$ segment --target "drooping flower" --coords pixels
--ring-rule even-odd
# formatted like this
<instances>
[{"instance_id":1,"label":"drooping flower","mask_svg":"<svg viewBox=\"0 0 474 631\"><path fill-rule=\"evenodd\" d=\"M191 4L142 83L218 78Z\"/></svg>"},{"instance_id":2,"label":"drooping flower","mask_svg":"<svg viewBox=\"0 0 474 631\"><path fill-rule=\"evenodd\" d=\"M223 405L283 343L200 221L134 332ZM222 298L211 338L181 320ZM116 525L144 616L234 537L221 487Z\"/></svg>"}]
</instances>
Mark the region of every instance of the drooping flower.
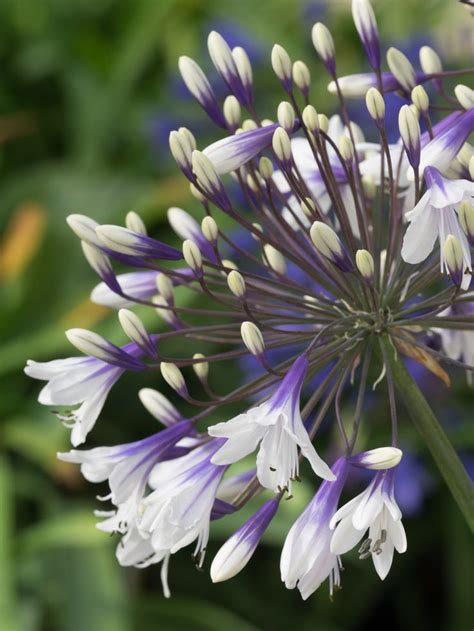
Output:
<instances>
[{"instance_id":1,"label":"drooping flower","mask_svg":"<svg viewBox=\"0 0 474 631\"><path fill-rule=\"evenodd\" d=\"M213 560L210 571L212 582L219 582L227 580L233 577L241 571L249 562L265 531L277 511L279 503L279 499L274 498L269 500L227 540L217 553Z\"/></svg>"},{"instance_id":2,"label":"drooping flower","mask_svg":"<svg viewBox=\"0 0 474 631\"><path fill-rule=\"evenodd\" d=\"M367 489L339 509L331 519L330 526L334 531L331 541L331 551L335 554L344 554L356 546L369 529L368 538L364 540L359 550L361 560L371 555L377 573L383 581L386 577L392 564L394 549L403 554L407 548L405 531L401 520L402 516L394 495L394 478L396 474L396 469L378 472Z\"/></svg>"},{"instance_id":3,"label":"drooping flower","mask_svg":"<svg viewBox=\"0 0 474 631\"><path fill-rule=\"evenodd\" d=\"M330 544L333 533L330 528L330 522L336 511L340 496L346 480L349 466L346 458L339 458L331 469L337 481L333 482L324 481L311 501L289 531L283 547L280 564L281 578L287 588L292 589L297 587L305 601L328 577L330 593L340 587L340 570L342 566L337 554L331 550Z\"/></svg>"},{"instance_id":4,"label":"drooping flower","mask_svg":"<svg viewBox=\"0 0 474 631\"><path fill-rule=\"evenodd\" d=\"M25 368L25 372L28 376L48 382L41 391L38 398L39 402L45 405L73 406L79 404L78 408L59 414L59 418L64 421L65 425L71 428L71 442L73 446L77 446L85 441L87 435L92 429L103 407L111 389L125 371L125 367L121 367L101 360L94 357L73 357L45 362L37 362L29 360ZM142 353L140 348L133 342L125 346L121 349L132 357L139 357Z\"/></svg>"},{"instance_id":5,"label":"drooping flower","mask_svg":"<svg viewBox=\"0 0 474 631\"><path fill-rule=\"evenodd\" d=\"M226 422L215 425L209 428L210 435L228 439L212 458L213 462L221 465L234 463L255 450L259 446L257 461L257 475L262 486L276 491L286 488L291 489L291 481L297 477L299 469L298 456L298 447L304 457L308 459L316 475L328 480L335 479L330 469L318 455L311 442L300 415L299 402L301 390L308 366L308 360L302 355L295 362L269 400Z\"/></svg>"},{"instance_id":6,"label":"drooping flower","mask_svg":"<svg viewBox=\"0 0 474 631\"><path fill-rule=\"evenodd\" d=\"M470 249L468 241L459 221L457 208L462 200L471 198L474 194L474 184L466 180L449 180L441 175L435 167L426 167L425 172L425 178L428 188L413 210L407 213L406 217L410 223L405 235L401 252L403 258L407 263L416 264L425 260L432 251L437 240L440 242L441 264L441 270L447 272L447 266L444 257L443 246L449 234L456 237L462 245L464 268L472 271ZM468 289L470 282L471 274L464 274L461 289Z\"/></svg>"},{"instance_id":7,"label":"drooping flower","mask_svg":"<svg viewBox=\"0 0 474 631\"><path fill-rule=\"evenodd\" d=\"M195 555L201 565L209 536L211 513L219 485L227 467L213 464L211 459L222 444L222 440L212 440L193 450L187 455L157 464L150 474L149 485L154 491L143 500L143 510L139 525L142 536L149 537L154 551L169 550L171 554L197 540Z\"/></svg>"}]
</instances>

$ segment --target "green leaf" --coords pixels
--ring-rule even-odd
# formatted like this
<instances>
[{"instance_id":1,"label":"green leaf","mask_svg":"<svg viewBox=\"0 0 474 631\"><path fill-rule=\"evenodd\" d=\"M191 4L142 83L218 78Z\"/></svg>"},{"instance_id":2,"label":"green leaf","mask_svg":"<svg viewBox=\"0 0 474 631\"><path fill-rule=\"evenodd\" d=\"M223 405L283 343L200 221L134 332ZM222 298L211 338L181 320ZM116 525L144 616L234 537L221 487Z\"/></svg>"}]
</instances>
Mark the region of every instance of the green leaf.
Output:
<instances>
[{"instance_id":1,"label":"green leaf","mask_svg":"<svg viewBox=\"0 0 474 631\"><path fill-rule=\"evenodd\" d=\"M16 603L15 586L14 582L15 576L12 555L13 548L12 544L13 534L13 497L12 480L9 465L4 455L0 454L0 571L0 628L6 631L15 631L18 627L17 607Z\"/></svg>"}]
</instances>

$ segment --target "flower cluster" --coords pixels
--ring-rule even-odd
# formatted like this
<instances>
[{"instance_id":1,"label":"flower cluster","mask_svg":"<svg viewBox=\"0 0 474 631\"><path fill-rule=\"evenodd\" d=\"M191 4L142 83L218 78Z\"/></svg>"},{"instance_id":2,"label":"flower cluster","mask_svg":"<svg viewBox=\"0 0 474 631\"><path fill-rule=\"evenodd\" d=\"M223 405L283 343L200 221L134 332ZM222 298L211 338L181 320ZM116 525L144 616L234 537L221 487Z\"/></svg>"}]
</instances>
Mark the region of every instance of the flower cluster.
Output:
<instances>
[{"instance_id":1,"label":"flower cluster","mask_svg":"<svg viewBox=\"0 0 474 631\"><path fill-rule=\"evenodd\" d=\"M121 535L116 556L122 565L146 566L162 561L163 588L168 596L167 571L170 556L194 541L196 564L202 565L212 521L234 513L263 491L269 497L216 554L210 569L213 581L227 580L239 572L248 562L284 498L296 491L302 459L322 481L313 499L289 531L281 554L281 577L287 588L297 587L305 599L328 578L331 592L340 585L341 556L357 546L360 559L371 557L380 579L387 577L395 551L406 551L406 538L394 492L398 463L396 386L391 366L404 354L413 357L447 381L449 377L440 362L472 370L474 361L470 250L474 241L474 159L467 139L474 130L474 91L458 84L453 97L446 92L445 79L458 73L444 71L437 53L425 46L420 51L420 71L395 47L386 51L388 70L384 71L375 15L368 0L352 0L354 22L371 69L370 73L339 77L332 35L322 23L313 25L313 44L330 77L329 91L338 97L340 112L329 119L310 103L311 77L309 67L275 44L270 61L287 99L279 104L275 121L260 117L254 99L251 63L242 47L232 49L216 31L207 39L211 59L229 93L221 105L200 65L186 56L178 64L186 86L224 136L200 152L193 135L186 127L170 133L170 150L202 209L201 222L178 207L168 210L170 226L183 242L180 251L149 236L141 218L131 211L124 226L100 225L87 216L71 215L67 222L81 241L84 254L102 282L92 291L92 301L115 308L128 343L119 346L88 330L68 330L68 341L86 356L27 364L27 375L47 382L38 399L43 404L66 407L57 415L71 431L72 446L83 444L100 414L110 390L126 371L159 371L167 387L196 411L186 419L162 393L144 387L138 394L144 406L166 428L134 443L58 454L61 459L80 464L83 475L93 483L108 481L112 511L101 513L100 529ZM387 388L387 446L357 453L368 383L375 366ZM259 371L222 394L212 387L212 367L229 364L250 357ZM340 441L336 461L330 467L318 453L318 429L332 411ZM365 491L339 508L341 493L355 466L377 471ZM400 95L399 142L387 143L384 95L391 90ZM375 141L370 143L348 115L347 98L365 98ZM151 334L133 310L134 304L152 309L166 326ZM349 422L341 413L341 400L349 388L357 393ZM231 466L256 452L256 462L246 473L235 475ZM240 404L243 412L227 421L226 406ZM202 301L181 303L185 291L202 296ZM193 379L200 382L202 395L197 399L188 386ZM117 275L115 265L132 269Z\"/></svg>"}]
</instances>

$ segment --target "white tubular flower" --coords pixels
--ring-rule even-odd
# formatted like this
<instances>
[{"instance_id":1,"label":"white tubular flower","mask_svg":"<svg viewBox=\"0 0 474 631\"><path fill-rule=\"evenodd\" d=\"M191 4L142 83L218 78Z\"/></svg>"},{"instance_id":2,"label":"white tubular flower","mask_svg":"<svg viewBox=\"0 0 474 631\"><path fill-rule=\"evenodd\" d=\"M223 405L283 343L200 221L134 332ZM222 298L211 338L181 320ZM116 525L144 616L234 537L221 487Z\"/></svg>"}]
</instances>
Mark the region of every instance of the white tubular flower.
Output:
<instances>
[{"instance_id":1,"label":"white tubular flower","mask_svg":"<svg viewBox=\"0 0 474 631\"><path fill-rule=\"evenodd\" d=\"M250 560L261 538L276 512L279 504L279 499L270 499L240 528L229 538L219 550L213 560L210 571L212 581L215 583L227 580L238 574L247 564Z\"/></svg>"},{"instance_id":2,"label":"white tubular flower","mask_svg":"<svg viewBox=\"0 0 474 631\"><path fill-rule=\"evenodd\" d=\"M262 404L226 422L209 427L209 435L228 439L211 460L217 464L231 464L251 453L260 445L257 461L257 475L262 486L277 491L286 488L291 492L291 482L297 477L299 469L298 446L303 456L308 459L316 475L328 480L334 480L335 476L327 465L316 453L302 421L299 408L299 397L308 366L307 359L302 356L296 360L270 399Z\"/></svg>"},{"instance_id":3,"label":"white tubular flower","mask_svg":"<svg viewBox=\"0 0 474 631\"><path fill-rule=\"evenodd\" d=\"M466 180L448 180L441 175L438 170L429 166L425 170L425 178L428 189L413 210L405 215L410 223L405 234L401 253L404 260L409 263L415 264L425 260L432 251L438 238L440 242L440 259L441 271L448 271L443 246L449 234L454 235L460 242L463 254L464 269L471 270L471 258L468 240L460 224L457 207L463 199L467 199L474 194L474 184ZM469 288L471 274L465 273L460 287L465 290Z\"/></svg>"},{"instance_id":4,"label":"white tubular flower","mask_svg":"<svg viewBox=\"0 0 474 631\"><path fill-rule=\"evenodd\" d=\"M325 580L329 578L329 589L331 596L335 590L340 588L340 574L341 564L337 554L333 553L330 548L332 533L329 524L336 511L340 496L346 480L348 469L348 464L346 458L340 458L332 468L332 472L337 481L331 482L324 481L307 507L293 525L286 538L282 551L280 563L281 578L287 588L292 589L297 587L305 601Z\"/></svg>"},{"instance_id":5,"label":"white tubular flower","mask_svg":"<svg viewBox=\"0 0 474 631\"><path fill-rule=\"evenodd\" d=\"M368 538L364 541L359 549L359 553L361 560L371 556L377 573L383 581L386 577L392 564L394 549L403 554L407 548L406 536L401 519L401 513L394 496L394 483L395 469L378 472L366 490L357 496L338 510L331 519L330 526L334 531L331 541L331 551L335 554L344 554L353 548L360 542L367 530L369 530Z\"/></svg>"},{"instance_id":6,"label":"white tubular flower","mask_svg":"<svg viewBox=\"0 0 474 631\"><path fill-rule=\"evenodd\" d=\"M211 459L222 443L218 440L214 440L192 450L189 454L157 464L152 471L149 478L149 485L154 491L143 500L143 511L139 524L139 529L143 537L149 537L154 551L169 550L172 554L193 542L198 541L194 555L198 560L198 565L202 565L209 534L209 524L218 486L227 467L212 464Z\"/></svg>"}]
</instances>

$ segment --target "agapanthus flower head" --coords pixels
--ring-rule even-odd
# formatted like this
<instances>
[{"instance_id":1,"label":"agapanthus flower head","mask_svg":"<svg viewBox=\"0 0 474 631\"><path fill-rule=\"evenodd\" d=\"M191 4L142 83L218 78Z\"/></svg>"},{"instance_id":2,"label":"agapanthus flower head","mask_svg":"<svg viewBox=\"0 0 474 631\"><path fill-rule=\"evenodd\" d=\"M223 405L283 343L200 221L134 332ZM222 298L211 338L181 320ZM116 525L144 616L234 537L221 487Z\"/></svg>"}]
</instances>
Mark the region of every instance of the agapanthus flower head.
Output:
<instances>
[{"instance_id":1,"label":"agapanthus flower head","mask_svg":"<svg viewBox=\"0 0 474 631\"><path fill-rule=\"evenodd\" d=\"M113 385L127 372L155 371L164 393L145 388L139 394L144 405L167 429L127 445L72 452L62 458L82 464L83 474L94 481L109 479L113 507L98 528L122 534L117 554L120 564L141 567L161 562L165 594L169 556L193 542L198 565L202 565L212 522L239 510L262 491L273 494L223 546L212 566L213 580L223 580L240 571L249 560L282 500L297 492L300 473L324 480L286 539L281 560L282 578L288 588L297 586L305 599L328 577L331 593L340 583L341 556L369 533L360 550L361 557L371 556L382 579L391 567L394 548L404 553L406 540L392 486L402 454L398 446L398 391L410 410L410 402L429 415L403 366L403 355L417 360L448 384L449 377L442 363L473 371L472 267L471 252L474 237L473 190L474 161L468 139L474 128L474 110L469 87L459 83L454 97L447 97L445 79L458 71L445 72L435 51L422 47L418 69L400 51L392 47L384 54L370 0L353 0L353 18L372 72L340 77L335 45L328 27L318 22L312 29L313 45L330 77L329 92L337 96L340 110L329 118L310 101L312 68L276 43L268 57L283 94L276 111L260 112L254 98L252 67L243 48L233 48L214 30L207 41L211 60L228 94L221 103L200 65L187 56L180 57L179 66L186 87L220 130L221 137L204 148L184 126L170 133L170 150L202 211L192 214L176 206L168 210L168 220L181 245L168 245L150 235L137 213L128 213L124 226L102 225L80 214L67 218L100 282L91 295L96 302L117 308L121 331L113 341L78 328L68 332L69 341L87 356L42 363L29 362L25 370L32 377L48 381L38 398L42 404L80 406L58 414L72 429L72 445L81 444L94 425ZM387 387L386 413L377 423L387 435L387 447L366 446L357 454L362 425L370 428L373 419L363 414L372 377ZM357 466L376 472L367 490L338 510L343 485ZM370 117L371 143L349 116L345 98L364 98ZM244 369L241 379L216 386L216 371L225 377L239 360ZM388 91L404 96L396 113L384 107ZM187 405L187 418L164 397L169 390ZM424 434L433 453L438 451L439 426ZM335 419L335 432L321 436L319 430L324 420ZM401 138L388 145L387 130L396 124ZM150 312L147 320L130 311L135 305ZM250 460L245 472L232 470L244 457ZM426 341L438 335L442 341L439 351ZM338 454L332 470L326 463L328 453ZM348 391L355 391L343 412L342 403ZM455 498L468 493L453 483Z\"/></svg>"}]
</instances>

